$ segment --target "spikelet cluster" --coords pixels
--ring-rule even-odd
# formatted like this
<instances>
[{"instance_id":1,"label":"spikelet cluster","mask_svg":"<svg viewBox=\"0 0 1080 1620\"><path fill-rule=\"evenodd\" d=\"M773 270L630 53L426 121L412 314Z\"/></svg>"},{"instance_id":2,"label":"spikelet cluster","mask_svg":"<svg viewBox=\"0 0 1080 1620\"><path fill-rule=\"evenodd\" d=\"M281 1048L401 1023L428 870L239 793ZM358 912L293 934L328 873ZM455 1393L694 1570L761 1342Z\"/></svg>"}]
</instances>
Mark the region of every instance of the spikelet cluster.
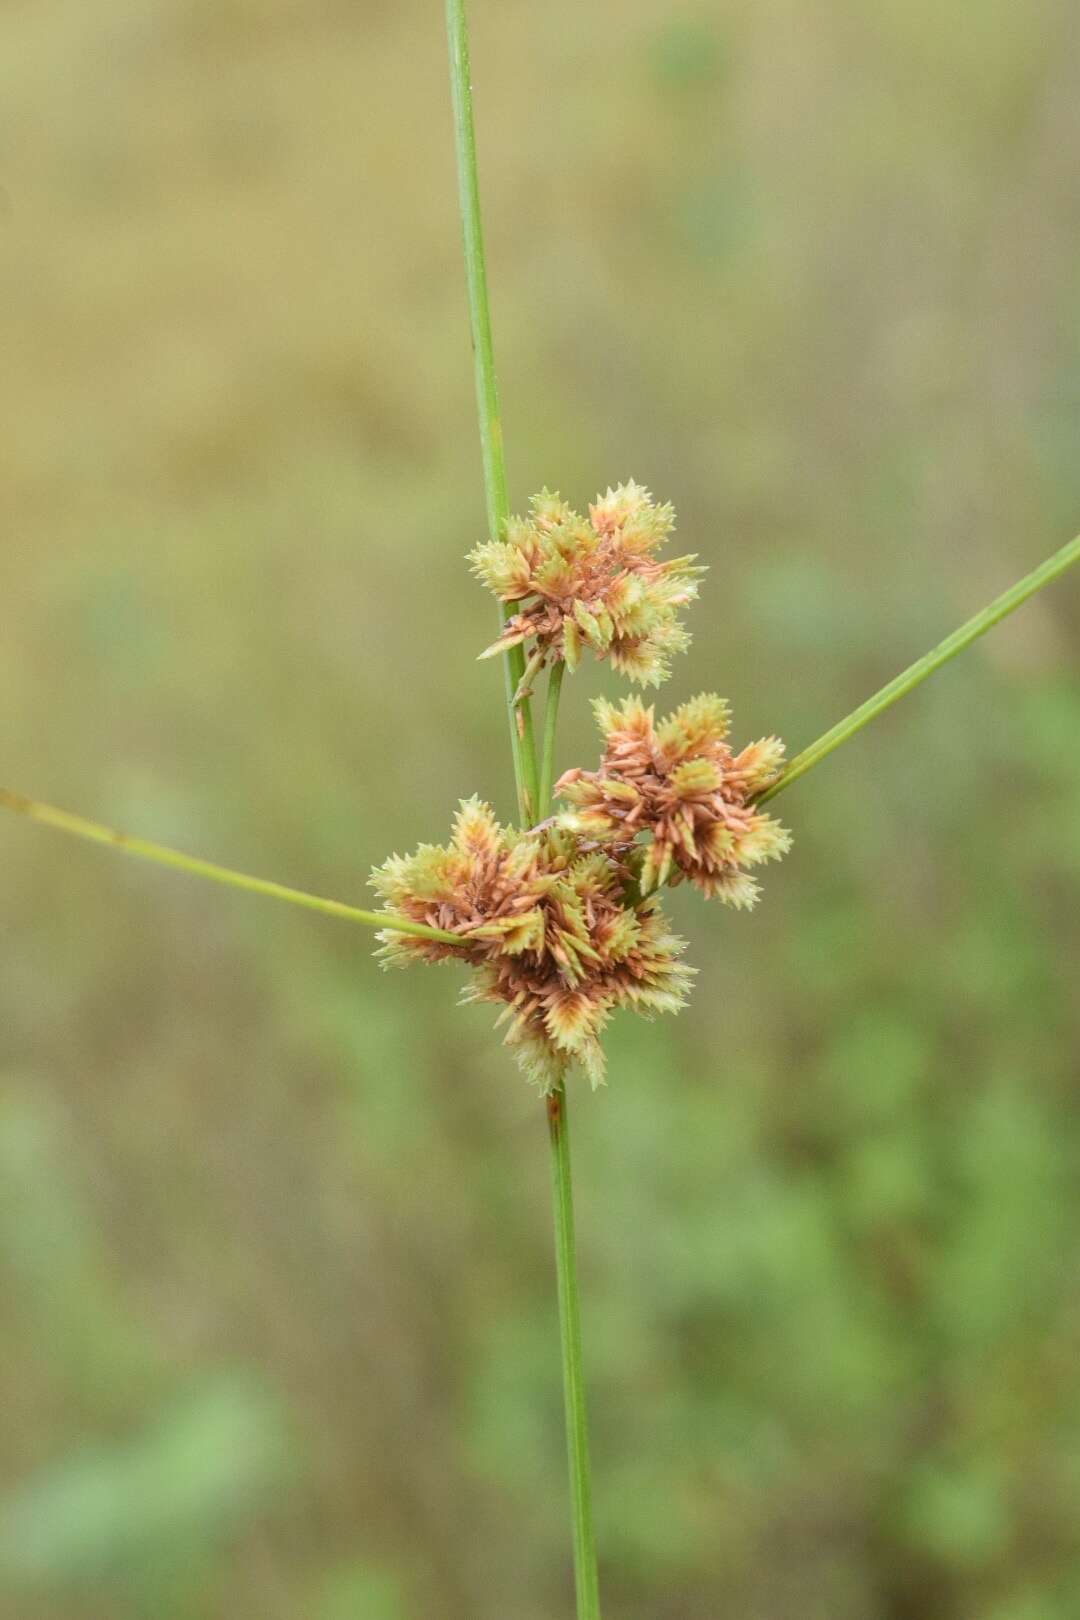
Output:
<instances>
[{"instance_id":1,"label":"spikelet cluster","mask_svg":"<svg viewBox=\"0 0 1080 1620\"><path fill-rule=\"evenodd\" d=\"M580 1064L595 1086L604 1079L604 1053L598 1036L614 1010L623 1005L649 1016L683 1006L692 971L679 961L685 944L673 935L655 896L642 901L623 862L605 850L589 849L572 832L551 825L527 832L499 825L490 807L475 798L462 802L447 846L422 845L408 857L395 855L372 873L371 881L388 911L461 936L459 945L383 931L381 955L388 964L460 960L474 970L463 1000L502 1003L508 1043L528 1077L546 1093L559 1087L574 1064Z\"/></svg>"},{"instance_id":2,"label":"spikelet cluster","mask_svg":"<svg viewBox=\"0 0 1080 1620\"><path fill-rule=\"evenodd\" d=\"M528 516L509 519L504 538L479 544L469 555L473 571L503 604L522 604L507 620L503 634L481 656L489 656L529 641L531 670L561 659L572 672L586 648L638 685L656 685L669 674L671 655L687 648L690 637L678 618L678 610L696 597L698 569L693 554L660 562L656 555L675 525L672 507L654 503L648 490L630 481L597 498L586 519L547 489L532 499Z\"/></svg>"},{"instance_id":3,"label":"spikelet cluster","mask_svg":"<svg viewBox=\"0 0 1080 1620\"><path fill-rule=\"evenodd\" d=\"M598 771L568 770L554 789L575 807L558 819L563 828L618 854L628 852L640 833L650 834L638 878L644 895L661 885L688 879L705 894L739 908L750 908L758 897L758 885L745 869L782 856L790 847L790 835L775 819L754 806L753 799L777 776L783 760L783 744L769 736L734 754L728 744L729 712L727 703L713 693L696 696L657 724L652 709L633 697L616 706L601 699L593 705L606 748Z\"/></svg>"},{"instance_id":4,"label":"spikelet cluster","mask_svg":"<svg viewBox=\"0 0 1080 1620\"><path fill-rule=\"evenodd\" d=\"M657 899L661 886L689 880L708 896L748 909L759 894L749 870L788 851L791 836L755 802L783 766L783 744L771 736L734 753L728 742L728 706L715 694L701 694L661 721L637 698L594 706L605 744L597 771L568 770L554 788L571 808L526 831L502 825L477 797L462 802L447 845L422 845L409 856L394 855L371 874L389 924L379 935L385 965L458 960L471 971L462 1000L498 1003L506 1040L528 1077L546 1094L559 1089L575 1065L599 1085L606 1067L600 1036L614 1010L623 1006L649 1016L683 1007L693 972L681 960L685 944L673 934ZM586 649L640 685L658 684L669 672L669 657L690 642L678 611L697 596L699 569L692 555L661 561L657 555L674 526L672 508L655 504L647 490L631 481L600 496L585 519L546 489L532 500L528 517L511 519L502 538L480 545L469 555L475 573L503 603L516 608L485 656L530 643L515 703L545 662L575 668ZM453 938L433 939L402 933L390 920L419 922Z\"/></svg>"}]
</instances>

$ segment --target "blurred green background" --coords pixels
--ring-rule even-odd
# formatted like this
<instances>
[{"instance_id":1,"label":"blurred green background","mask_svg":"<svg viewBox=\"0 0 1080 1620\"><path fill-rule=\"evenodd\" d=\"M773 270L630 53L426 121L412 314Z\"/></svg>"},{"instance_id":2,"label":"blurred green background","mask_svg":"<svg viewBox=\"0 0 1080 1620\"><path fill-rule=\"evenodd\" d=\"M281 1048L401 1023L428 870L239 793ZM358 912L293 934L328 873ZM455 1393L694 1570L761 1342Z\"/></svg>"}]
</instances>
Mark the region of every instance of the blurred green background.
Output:
<instances>
[{"instance_id":1,"label":"blurred green background","mask_svg":"<svg viewBox=\"0 0 1080 1620\"><path fill-rule=\"evenodd\" d=\"M751 917L672 898L702 978L679 1021L614 1029L609 1090L575 1098L575 1154L605 1613L630 1620L1068 1620L1080 1613L1080 1004L1080 589L1067 579L784 797L796 844ZM0 352L3 356L0 720L6 783L154 838L363 905L370 864L446 829L459 795L513 802L497 670L474 662L494 615L461 561L483 528L440 6L408 0L9 0L0 17ZM0 828L0 1611L11 1620L552 1620L572 1607L543 1111L489 1033L489 1009L454 1010L456 973L380 975L365 932L127 862L9 818ZM1071 0L728 0L722 4L473 5L481 161L513 503L546 481L577 502L630 475L677 505L681 540L712 568L666 701L712 686L731 697L739 739L778 729L795 750L1076 530L1080 511L1080 32ZM558 767L595 754L585 696L614 688L595 667L570 685Z\"/></svg>"}]
</instances>

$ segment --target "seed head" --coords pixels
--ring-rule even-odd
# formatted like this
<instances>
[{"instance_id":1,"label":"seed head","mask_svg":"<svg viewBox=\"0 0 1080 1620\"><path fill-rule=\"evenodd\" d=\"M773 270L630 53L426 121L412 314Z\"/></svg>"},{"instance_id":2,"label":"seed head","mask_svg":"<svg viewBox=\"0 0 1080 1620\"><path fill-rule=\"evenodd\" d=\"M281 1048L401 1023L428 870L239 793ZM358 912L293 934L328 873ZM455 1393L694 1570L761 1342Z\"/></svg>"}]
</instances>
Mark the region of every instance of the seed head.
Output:
<instances>
[{"instance_id":1,"label":"seed head","mask_svg":"<svg viewBox=\"0 0 1080 1620\"><path fill-rule=\"evenodd\" d=\"M460 946L383 931L381 955L387 964L460 959L474 970L462 1000L503 1003L506 1038L527 1076L546 1093L558 1087L576 1062L596 1086L604 1079L604 1053L598 1037L614 1009L624 1005L648 1017L683 1006L692 971L679 961L685 943L673 935L655 897L627 899L634 887L629 869L611 852L594 848L584 852L574 833L554 826L527 832L498 825L491 808L474 798L462 803L447 846L421 845L411 856L394 856L372 872L371 882L390 911L462 936Z\"/></svg>"},{"instance_id":2,"label":"seed head","mask_svg":"<svg viewBox=\"0 0 1080 1620\"><path fill-rule=\"evenodd\" d=\"M528 516L510 518L503 538L478 545L468 556L475 574L502 602L523 604L507 621L502 635L481 656L491 656L526 641L535 641L536 667L562 658L573 672L585 648L639 685L656 685L670 673L670 655L686 650L690 637L678 618L678 610L696 597L701 572L692 554L660 562L655 555L674 528L674 512L670 505L655 505L648 490L630 481L597 498L585 519L547 489L532 499Z\"/></svg>"},{"instance_id":3,"label":"seed head","mask_svg":"<svg viewBox=\"0 0 1080 1620\"><path fill-rule=\"evenodd\" d=\"M666 883L689 879L706 895L746 909L758 899L758 885L744 869L781 856L790 848L791 836L774 818L754 807L753 798L779 773L784 747L776 737L763 738L734 755L727 742L728 704L713 693L697 695L657 725L652 708L633 697L616 706L599 699L593 706L605 743L605 753L596 772L567 771L555 788L575 809L559 818L560 826L626 860L638 834L650 834L638 876L642 895Z\"/></svg>"}]
</instances>

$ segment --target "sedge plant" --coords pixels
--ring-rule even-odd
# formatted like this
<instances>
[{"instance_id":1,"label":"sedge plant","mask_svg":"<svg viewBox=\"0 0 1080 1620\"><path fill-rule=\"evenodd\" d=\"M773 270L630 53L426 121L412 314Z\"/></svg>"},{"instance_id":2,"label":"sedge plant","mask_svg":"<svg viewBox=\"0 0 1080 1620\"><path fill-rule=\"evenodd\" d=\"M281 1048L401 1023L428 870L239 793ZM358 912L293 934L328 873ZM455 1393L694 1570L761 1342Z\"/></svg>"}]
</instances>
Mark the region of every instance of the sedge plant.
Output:
<instances>
[{"instance_id":1,"label":"sedge plant","mask_svg":"<svg viewBox=\"0 0 1080 1620\"><path fill-rule=\"evenodd\" d=\"M515 825L502 825L478 795L461 802L446 842L388 858L371 876L381 907L370 910L222 867L1 788L0 806L47 826L207 880L315 910L377 931L384 966L456 961L469 971L462 999L494 1003L508 1048L541 1096L550 1144L559 1326L565 1404L577 1620L598 1620L600 1612L592 1504L570 1156L568 1091L578 1075L597 1087L605 1078L603 1029L618 1008L649 1017L681 1009L694 975L662 909L664 889L688 881L708 900L747 910L760 896L756 869L788 852L792 836L765 807L859 731L1080 559L1080 537L1073 539L786 763L776 735L733 747L727 702L709 691L660 716L640 691L661 684L690 638L684 620L706 573L693 554L669 555L675 512L631 480L607 489L582 513L545 488L519 517L510 513L486 277L464 0L446 0L453 118L488 531L468 556L473 572L499 604L498 634L479 656L501 661L518 813ZM603 661L633 689L619 701L594 704L602 745L598 762L553 775L563 681L588 657ZM533 698L546 688L542 733L534 726Z\"/></svg>"}]
</instances>

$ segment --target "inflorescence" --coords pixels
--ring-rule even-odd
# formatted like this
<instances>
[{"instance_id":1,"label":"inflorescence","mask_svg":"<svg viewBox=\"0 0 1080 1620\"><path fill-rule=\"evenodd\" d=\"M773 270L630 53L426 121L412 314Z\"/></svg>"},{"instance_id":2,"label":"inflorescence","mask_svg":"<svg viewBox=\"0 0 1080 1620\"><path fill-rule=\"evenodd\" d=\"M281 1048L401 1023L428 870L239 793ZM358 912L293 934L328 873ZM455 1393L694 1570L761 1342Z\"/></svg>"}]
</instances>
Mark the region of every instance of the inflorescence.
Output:
<instances>
[{"instance_id":1,"label":"inflorescence","mask_svg":"<svg viewBox=\"0 0 1080 1620\"><path fill-rule=\"evenodd\" d=\"M783 762L784 746L775 736L761 739L734 756L726 741L729 711L726 701L708 692L689 700L657 726L653 710L631 696L617 707L601 699L593 705L606 747L598 771L568 770L554 788L576 806L576 812L559 817L560 825L613 851L626 852L642 832L650 835L638 878L643 893L688 879L708 898L718 898L738 908L750 908L758 897L759 887L743 868L778 858L790 849L791 836L772 816L754 808L753 798L775 778Z\"/></svg>"},{"instance_id":2,"label":"inflorescence","mask_svg":"<svg viewBox=\"0 0 1080 1620\"><path fill-rule=\"evenodd\" d=\"M507 620L502 634L481 656L486 658L529 640L533 641L532 671L559 659L573 672L585 648L639 685L658 685L670 672L670 655L687 649L690 639L676 612L698 596L697 577L706 570L695 566L694 554L661 561L656 556L675 524L671 505L656 506L647 490L632 482L610 489L590 507L587 520L546 489L532 499L528 518L510 518L504 539L485 542L469 553L473 571L503 604L524 604Z\"/></svg>"},{"instance_id":3,"label":"inflorescence","mask_svg":"<svg viewBox=\"0 0 1080 1620\"><path fill-rule=\"evenodd\" d=\"M575 1059L596 1085L604 1078L604 1055L598 1037L615 1006L628 1006L647 1015L676 1010L683 1005L691 971L679 961L685 943L673 935L655 897L641 899L626 863L598 849L586 850L575 834L551 825L527 831L498 825L490 807L474 798L461 804L448 846L422 845L412 856L394 856L373 873L372 881L389 910L461 935L460 947L385 931L381 956L389 962L461 960L475 970L462 999L503 1003L507 1038L526 1074L546 1092L559 1086Z\"/></svg>"},{"instance_id":4,"label":"inflorescence","mask_svg":"<svg viewBox=\"0 0 1080 1620\"><path fill-rule=\"evenodd\" d=\"M754 802L782 768L783 744L769 736L734 754L728 743L729 713L725 700L706 692L686 702L660 723L638 698L594 704L606 748L596 771L567 770L554 789L571 807L529 830L500 826L488 804L463 800L448 845L422 845L409 856L393 855L370 878L386 910L461 937L458 945L384 930L380 955L387 964L458 960L473 970L462 1000L502 1003L507 1040L527 1076L546 1093L558 1089L576 1063L596 1086L605 1076L600 1033L618 1006L649 1016L683 1007L693 970L680 961L685 943L673 934L659 902L658 889L687 879L706 895L745 910L758 899L758 886L747 870L787 852L791 835ZM528 674L561 659L572 670L586 647L634 681L656 684L669 673L668 655L689 645L675 611L698 594L693 556L660 563L653 555L674 527L671 507L654 505L648 491L630 481L597 500L585 520L547 490L532 500L529 519L510 519L504 539L486 542L469 555L475 571L504 603L523 602L489 653L529 641Z\"/></svg>"}]
</instances>

